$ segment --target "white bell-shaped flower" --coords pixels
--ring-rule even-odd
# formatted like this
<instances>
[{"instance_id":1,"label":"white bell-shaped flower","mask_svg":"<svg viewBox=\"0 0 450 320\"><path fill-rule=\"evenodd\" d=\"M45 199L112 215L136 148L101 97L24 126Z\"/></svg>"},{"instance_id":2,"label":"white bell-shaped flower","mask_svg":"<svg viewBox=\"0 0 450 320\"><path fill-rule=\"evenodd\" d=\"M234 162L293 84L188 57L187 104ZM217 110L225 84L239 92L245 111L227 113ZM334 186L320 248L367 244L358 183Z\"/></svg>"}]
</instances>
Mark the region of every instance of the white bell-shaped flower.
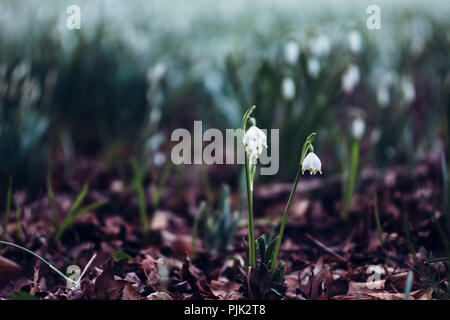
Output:
<instances>
[{"instance_id":1,"label":"white bell-shaped flower","mask_svg":"<svg viewBox=\"0 0 450 320\"><path fill-rule=\"evenodd\" d=\"M303 175L305 171L309 171L311 175L312 174L316 174L318 171L321 175L322 173L321 166L321 162L317 155L313 152L309 152L306 156L303 161L302 166L302 173Z\"/></svg>"},{"instance_id":2,"label":"white bell-shaped flower","mask_svg":"<svg viewBox=\"0 0 450 320\"><path fill-rule=\"evenodd\" d=\"M260 129L255 126L251 126L246 132L243 138L243 142L245 149L246 153L249 155L249 159L252 164L256 163L256 159L260 156L263 150L263 147L267 148L267 141L265 133Z\"/></svg>"}]
</instances>

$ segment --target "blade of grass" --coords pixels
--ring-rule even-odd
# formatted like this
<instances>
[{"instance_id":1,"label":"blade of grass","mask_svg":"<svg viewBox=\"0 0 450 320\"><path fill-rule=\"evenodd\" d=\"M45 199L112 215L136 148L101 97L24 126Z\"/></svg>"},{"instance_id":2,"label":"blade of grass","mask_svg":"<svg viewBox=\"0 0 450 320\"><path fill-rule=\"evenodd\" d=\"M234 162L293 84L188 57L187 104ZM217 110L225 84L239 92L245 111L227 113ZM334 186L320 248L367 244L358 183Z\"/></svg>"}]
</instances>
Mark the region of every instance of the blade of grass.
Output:
<instances>
[{"instance_id":1,"label":"blade of grass","mask_svg":"<svg viewBox=\"0 0 450 320\"><path fill-rule=\"evenodd\" d=\"M88 212L93 211L97 209L107 203L106 201L102 201L100 202L96 202L82 208L75 212L70 215L67 215L57 232L56 237L58 241L62 235L66 230L71 225L82 216Z\"/></svg>"},{"instance_id":2,"label":"blade of grass","mask_svg":"<svg viewBox=\"0 0 450 320\"><path fill-rule=\"evenodd\" d=\"M12 179L10 178L9 184L7 192L6 205L5 215L3 221L3 228L1 238L0 240L4 240L6 236L7 227L9 220L10 212L11 208L12 188Z\"/></svg>"},{"instance_id":3,"label":"blade of grass","mask_svg":"<svg viewBox=\"0 0 450 320\"><path fill-rule=\"evenodd\" d=\"M374 198L374 212L377 229L377 233L381 244L383 247L384 243L383 238L383 233L382 229L379 215L377 199L377 195L375 195Z\"/></svg>"},{"instance_id":4,"label":"blade of grass","mask_svg":"<svg viewBox=\"0 0 450 320\"><path fill-rule=\"evenodd\" d=\"M16 234L19 238L22 234L22 230L21 217L21 211L20 207L18 203L16 203Z\"/></svg>"},{"instance_id":5,"label":"blade of grass","mask_svg":"<svg viewBox=\"0 0 450 320\"><path fill-rule=\"evenodd\" d=\"M408 300L409 298L410 293L412 288L413 276L413 275L412 271L409 271L407 278L405 289L404 300Z\"/></svg>"},{"instance_id":6,"label":"blade of grass","mask_svg":"<svg viewBox=\"0 0 450 320\"><path fill-rule=\"evenodd\" d=\"M76 199L73 203L67 214L67 217L70 217L78 208L84 199L87 194L88 190L88 186L86 183L83 187L83 188L78 195Z\"/></svg>"},{"instance_id":7,"label":"blade of grass","mask_svg":"<svg viewBox=\"0 0 450 320\"><path fill-rule=\"evenodd\" d=\"M50 268L67 281L69 281L73 283L78 284L78 282L71 279L65 275L50 263L46 260L37 254L30 250L19 245L12 243L6 241L0 240L0 244L1 244L13 247L19 249L28 253L32 255L50 267Z\"/></svg>"},{"instance_id":8,"label":"blade of grass","mask_svg":"<svg viewBox=\"0 0 450 320\"><path fill-rule=\"evenodd\" d=\"M194 223L192 231L191 248L191 252L192 256L195 256L197 243L198 231L199 222L204 215L204 212L206 207L206 203L207 202L203 201L200 204L199 209L198 209L194 219Z\"/></svg>"},{"instance_id":9,"label":"blade of grass","mask_svg":"<svg viewBox=\"0 0 450 320\"><path fill-rule=\"evenodd\" d=\"M48 200L51 210L51 217L53 226L56 231L58 228L57 212L56 207L52 185L51 179L52 173L52 168L51 161L49 161L46 183L47 189Z\"/></svg>"},{"instance_id":10,"label":"blade of grass","mask_svg":"<svg viewBox=\"0 0 450 320\"><path fill-rule=\"evenodd\" d=\"M344 219L348 220L348 211L349 211L355 187L357 171L359 158L359 144L357 141L353 141L351 149L350 168L347 187L346 189L344 207Z\"/></svg>"},{"instance_id":11,"label":"blade of grass","mask_svg":"<svg viewBox=\"0 0 450 320\"><path fill-rule=\"evenodd\" d=\"M144 240L146 242L148 237L149 227L147 218L147 214L146 201L145 192L143 184L143 175L141 170L138 165L136 160L133 159L131 162L132 167L134 176L133 179L133 183L138 199L138 203L140 218L141 229L142 229Z\"/></svg>"}]
</instances>

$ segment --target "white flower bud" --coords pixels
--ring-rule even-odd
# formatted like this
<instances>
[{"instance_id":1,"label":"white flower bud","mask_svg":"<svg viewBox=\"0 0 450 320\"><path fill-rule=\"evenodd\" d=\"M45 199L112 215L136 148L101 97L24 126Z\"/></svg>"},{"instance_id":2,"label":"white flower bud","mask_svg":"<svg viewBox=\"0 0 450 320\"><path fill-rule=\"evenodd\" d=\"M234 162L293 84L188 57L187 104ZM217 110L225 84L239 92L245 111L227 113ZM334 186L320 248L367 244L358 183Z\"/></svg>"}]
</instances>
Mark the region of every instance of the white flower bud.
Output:
<instances>
[{"instance_id":1,"label":"white flower bud","mask_svg":"<svg viewBox=\"0 0 450 320\"><path fill-rule=\"evenodd\" d=\"M329 39L325 35L321 35L311 40L310 45L311 52L315 55L320 57L323 56L327 55L330 51L330 43Z\"/></svg>"},{"instance_id":2,"label":"white flower bud","mask_svg":"<svg viewBox=\"0 0 450 320\"><path fill-rule=\"evenodd\" d=\"M349 47L350 51L354 53L358 53L361 51L362 45L362 40L361 36L359 32L355 30L354 30L350 32L348 38Z\"/></svg>"},{"instance_id":3,"label":"white flower bud","mask_svg":"<svg viewBox=\"0 0 450 320\"><path fill-rule=\"evenodd\" d=\"M285 78L282 83L282 94L284 99L289 100L293 99L295 96L296 91L295 84L292 78Z\"/></svg>"},{"instance_id":4,"label":"white flower bud","mask_svg":"<svg viewBox=\"0 0 450 320\"><path fill-rule=\"evenodd\" d=\"M303 175L305 171L309 171L311 175L312 174L316 174L318 171L321 175L322 173L321 166L321 162L317 155L313 152L309 152L306 156L303 161L302 166L302 173Z\"/></svg>"},{"instance_id":5,"label":"white flower bud","mask_svg":"<svg viewBox=\"0 0 450 320\"><path fill-rule=\"evenodd\" d=\"M317 78L318 74L319 76L320 70L321 68L319 59L316 58L316 57L312 57L308 59L307 64L307 68L308 72L313 78Z\"/></svg>"},{"instance_id":6,"label":"white flower bud","mask_svg":"<svg viewBox=\"0 0 450 320\"><path fill-rule=\"evenodd\" d=\"M286 44L285 49L285 58L288 63L293 65L294 64L296 63L299 55L300 51L299 47L297 43L293 41L290 41Z\"/></svg>"},{"instance_id":7,"label":"white flower bud","mask_svg":"<svg viewBox=\"0 0 450 320\"><path fill-rule=\"evenodd\" d=\"M267 148L267 141L265 133L260 129L255 126L251 126L246 132L243 138L243 142L245 150L249 157L251 163L256 163L256 159L260 156L263 150L263 147Z\"/></svg>"},{"instance_id":8,"label":"white flower bud","mask_svg":"<svg viewBox=\"0 0 450 320\"><path fill-rule=\"evenodd\" d=\"M358 66L357 66L353 64L351 65L350 65L346 72L343 76L342 81L342 89L347 93L351 93L359 82L360 80L360 72Z\"/></svg>"},{"instance_id":9,"label":"white flower bud","mask_svg":"<svg viewBox=\"0 0 450 320\"><path fill-rule=\"evenodd\" d=\"M364 134L365 130L365 123L363 119L359 117L352 121L351 132L353 137L358 140L361 139Z\"/></svg>"}]
</instances>

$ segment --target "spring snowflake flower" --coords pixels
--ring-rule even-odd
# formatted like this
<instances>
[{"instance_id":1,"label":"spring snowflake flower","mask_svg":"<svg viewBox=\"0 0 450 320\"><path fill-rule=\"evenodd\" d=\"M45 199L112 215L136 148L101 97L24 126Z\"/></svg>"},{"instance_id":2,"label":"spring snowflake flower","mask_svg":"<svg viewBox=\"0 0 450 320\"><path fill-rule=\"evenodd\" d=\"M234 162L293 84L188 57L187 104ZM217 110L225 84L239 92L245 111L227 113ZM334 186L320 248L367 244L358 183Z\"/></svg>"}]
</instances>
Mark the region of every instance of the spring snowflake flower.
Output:
<instances>
[{"instance_id":1,"label":"spring snowflake flower","mask_svg":"<svg viewBox=\"0 0 450 320\"><path fill-rule=\"evenodd\" d=\"M300 51L299 47L297 43L293 41L290 41L286 44L285 49L285 58L288 63L293 65L294 64L296 63L299 55Z\"/></svg>"},{"instance_id":2,"label":"spring snowflake flower","mask_svg":"<svg viewBox=\"0 0 450 320\"><path fill-rule=\"evenodd\" d=\"M347 93L351 93L359 82L360 80L360 72L358 66L357 66L353 64L351 65L350 65L346 72L343 76L342 81L342 89Z\"/></svg>"},{"instance_id":3,"label":"spring snowflake flower","mask_svg":"<svg viewBox=\"0 0 450 320\"><path fill-rule=\"evenodd\" d=\"M313 78L317 78L318 74L319 76L320 70L321 68L319 59L316 58L316 57L312 57L308 59L307 64L307 68L308 72Z\"/></svg>"},{"instance_id":4,"label":"spring snowflake flower","mask_svg":"<svg viewBox=\"0 0 450 320\"><path fill-rule=\"evenodd\" d=\"M327 55L330 51L330 47L331 47L329 39L325 35L321 35L311 40L310 45L311 52L315 55L320 57L323 56Z\"/></svg>"},{"instance_id":5,"label":"spring snowflake flower","mask_svg":"<svg viewBox=\"0 0 450 320\"><path fill-rule=\"evenodd\" d=\"M360 140L364 134L365 130L365 121L360 117L359 117L352 121L351 131L352 135L355 139Z\"/></svg>"},{"instance_id":6,"label":"spring snowflake flower","mask_svg":"<svg viewBox=\"0 0 450 320\"><path fill-rule=\"evenodd\" d=\"M348 42L350 51L354 53L358 53L361 51L362 47L362 40L361 36L359 32L355 30L354 30L350 32L348 36Z\"/></svg>"},{"instance_id":7,"label":"spring snowflake flower","mask_svg":"<svg viewBox=\"0 0 450 320\"><path fill-rule=\"evenodd\" d=\"M402 93L405 100L407 104L411 103L415 100L416 94L415 88L413 83L410 77L406 76L401 79L401 83L400 84Z\"/></svg>"},{"instance_id":8,"label":"spring snowflake flower","mask_svg":"<svg viewBox=\"0 0 450 320\"><path fill-rule=\"evenodd\" d=\"M282 83L282 93L283 97L287 100L290 100L294 98L295 96L296 91L295 84L292 78L285 78Z\"/></svg>"},{"instance_id":9,"label":"spring snowflake flower","mask_svg":"<svg viewBox=\"0 0 450 320\"><path fill-rule=\"evenodd\" d=\"M249 155L249 159L251 163L256 163L256 159L260 156L263 150L263 147L267 148L267 141L265 133L260 129L255 126L251 126L246 132L243 138L243 142L245 149L246 153Z\"/></svg>"},{"instance_id":10,"label":"spring snowflake flower","mask_svg":"<svg viewBox=\"0 0 450 320\"><path fill-rule=\"evenodd\" d=\"M302 173L303 175L305 171L309 171L311 175L312 174L316 174L318 171L321 175L322 173L321 166L321 162L317 155L313 152L309 152L306 156L303 161L302 166Z\"/></svg>"}]
</instances>

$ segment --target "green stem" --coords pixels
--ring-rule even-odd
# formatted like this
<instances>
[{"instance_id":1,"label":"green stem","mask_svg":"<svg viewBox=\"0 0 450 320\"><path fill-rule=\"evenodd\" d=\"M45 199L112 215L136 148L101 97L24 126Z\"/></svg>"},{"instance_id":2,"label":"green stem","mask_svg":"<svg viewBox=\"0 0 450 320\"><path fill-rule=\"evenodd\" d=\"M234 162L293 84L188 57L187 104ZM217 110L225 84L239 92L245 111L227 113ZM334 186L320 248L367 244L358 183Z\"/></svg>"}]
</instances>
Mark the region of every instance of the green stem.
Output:
<instances>
[{"instance_id":1,"label":"green stem","mask_svg":"<svg viewBox=\"0 0 450 320\"><path fill-rule=\"evenodd\" d=\"M68 277L61 272L55 267L46 260L37 254L23 247L16 244L5 241L0 240L0 244L7 245L24 251L32 255L41 261L49 266L55 272L66 280L78 285L78 282Z\"/></svg>"},{"instance_id":2,"label":"green stem","mask_svg":"<svg viewBox=\"0 0 450 320\"><path fill-rule=\"evenodd\" d=\"M246 177L247 186L248 208L248 231L249 253L249 263L250 267L256 267L256 254L254 236L253 210L253 196L252 198L253 181L251 181L251 176L250 167L247 154L245 157Z\"/></svg>"},{"instance_id":3,"label":"green stem","mask_svg":"<svg viewBox=\"0 0 450 320\"><path fill-rule=\"evenodd\" d=\"M277 260L284 232L285 227L287 220L288 214L291 204L293 198L296 191L301 171L301 164L298 168L294 183L294 185L292 189L282 218L282 221L280 229L279 234L275 248L271 266L270 270L272 277L276 269L277 261Z\"/></svg>"},{"instance_id":4,"label":"green stem","mask_svg":"<svg viewBox=\"0 0 450 320\"><path fill-rule=\"evenodd\" d=\"M246 181L248 204L248 235L249 257L249 267L256 267L256 254L254 236L253 209L253 199L252 195L253 187L253 182L251 170L249 162L248 156L246 153L245 158L245 165ZM242 122L242 126L243 136L245 136L246 125L251 113L257 106L253 106L248 109L244 115Z\"/></svg>"},{"instance_id":5,"label":"green stem","mask_svg":"<svg viewBox=\"0 0 450 320\"><path fill-rule=\"evenodd\" d=\"M359 159L359 145L358 141L354 141L351 148L351 157L350 170L349 174L347 187L345 195L344 204L344 219L347 220L348 218L348 212L350 208L351 202L353 196L355 185L358 165Z\"/></svg>"},{"instance_id":6,"label":"green stem","mask_svg":"<svg viewBox=\"0 0 450 320\"><path fill-rule=\"evenodd\" d=\"M302 166L304 159L309 151L314 152L314 148L312 143L315 139L316 133L311 133L307 138L304 143L302 148L300 160L298 168L293 187L290 194L286 207L283 214L282 221L280 228L280 230L276 244L270 270L271 276L273 276L276 270L277 260L284 232L285 227L287 220L288 214L294 195L296 191L301 171L302 173Z\"/></svg>"}]
</instances>

